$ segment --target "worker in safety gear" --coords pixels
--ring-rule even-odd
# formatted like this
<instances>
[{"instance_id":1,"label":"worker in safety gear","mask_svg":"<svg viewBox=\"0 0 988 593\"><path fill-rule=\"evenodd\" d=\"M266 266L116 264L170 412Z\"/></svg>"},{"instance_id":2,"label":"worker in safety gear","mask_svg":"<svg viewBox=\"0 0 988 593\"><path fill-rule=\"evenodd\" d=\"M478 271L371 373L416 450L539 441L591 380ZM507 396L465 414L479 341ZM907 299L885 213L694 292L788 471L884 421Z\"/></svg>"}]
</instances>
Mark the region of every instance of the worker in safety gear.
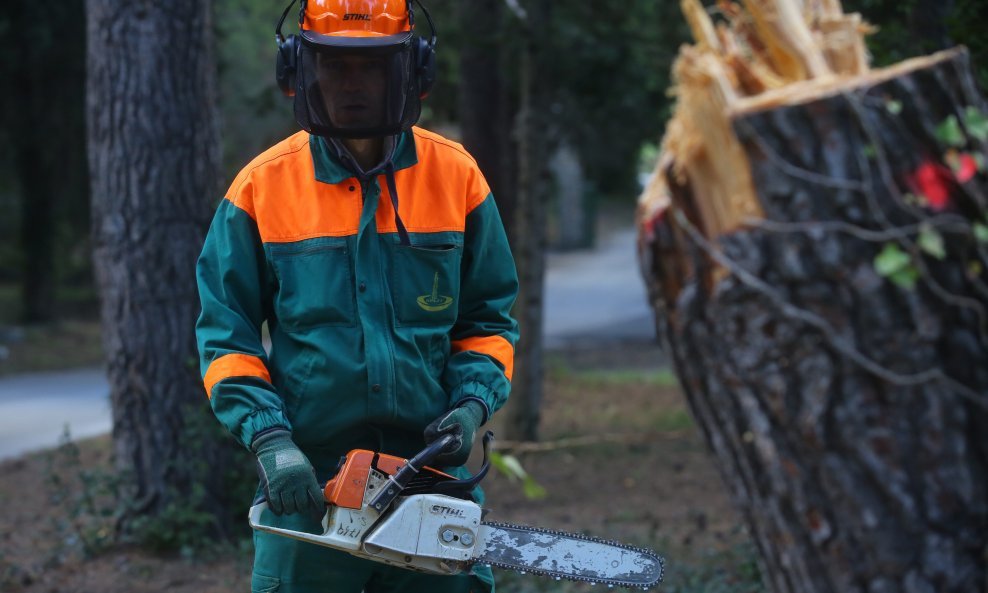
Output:
<instances>
[{"instance_id":1,"label":"worker in safety gear","mask_svg":"<svg viewBox=\"0 0 988 593\"><path fill-rule=\"evenodd\" d=\"M460 477L476 432L505 402L510 390L517 325L509 313L517 293L517 275L494 200L473 158L459 144L414 126L435 73L435 31L428 40L414 34L414 14L407 0L310 0L299 7L299 35L283 38L279 22L278 82L294 99L295 116L302 130L260 154L237 175L215 215L196 269L202 310L196 327L203 379L215 415L241 443L257 455L262 491L271 511L263 520L277 527L318 533L325 508L320 486L334 475L340 458L351 449L362 448L410 457L441 435L454 434L460 446L437 463ZM494 587L489 567L458 576L427 575L361 559L328 548L256 531L252 591L357 593L487 591ZM271 340L267 350L261 336L265 321Z\"/></svg>"}]
</instances>

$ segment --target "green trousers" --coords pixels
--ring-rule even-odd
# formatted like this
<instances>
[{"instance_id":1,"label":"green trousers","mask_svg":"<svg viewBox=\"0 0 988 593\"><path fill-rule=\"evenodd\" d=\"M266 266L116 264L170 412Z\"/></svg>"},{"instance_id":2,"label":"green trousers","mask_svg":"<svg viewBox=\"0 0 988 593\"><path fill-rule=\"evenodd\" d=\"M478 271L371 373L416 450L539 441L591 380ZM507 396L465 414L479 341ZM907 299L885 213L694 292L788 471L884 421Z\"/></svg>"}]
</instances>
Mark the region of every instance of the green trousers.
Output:
<instances>
[{"instance_id":1,"label":"green trousers","mask_svg":"<svg viewBox=\"0 0 988 593\"><path fill-rule=\"evenodd\" d=\"M347 553L277 535L254 531L254 563L251 588L252 593L494 593L494 579L489 567L475 567L472 573L451 576L429 575L355 557ZM341 435L325 446L316 447L300 445L315 467L318 481L322 484L334 475L339 457L352 449L361 448L385 452L409 458L424 446L421 434L402 434L387 430L366 432L362 430L354 434ZM315 520L298 515L274 516L267 511L261 520L265 523L293 530L320 533L321 526ZM462 467L455 470L444 468L451 473L463 475ZM475 496L482 498L479 488Z\"/></svg>"}]
</instances>

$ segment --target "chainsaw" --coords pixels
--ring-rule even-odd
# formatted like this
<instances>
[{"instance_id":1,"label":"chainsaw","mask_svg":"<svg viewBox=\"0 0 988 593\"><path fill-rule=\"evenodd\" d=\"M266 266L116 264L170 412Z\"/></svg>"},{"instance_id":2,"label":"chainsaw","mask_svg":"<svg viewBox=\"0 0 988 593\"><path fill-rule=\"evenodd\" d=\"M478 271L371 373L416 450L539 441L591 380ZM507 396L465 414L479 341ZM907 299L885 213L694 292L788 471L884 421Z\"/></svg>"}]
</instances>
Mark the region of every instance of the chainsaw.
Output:
<instances>
[{"instance_id":1,"label":"chainsaw","mask_svg":"<svg viewBox=\"0 0 988 593\"><path fill-rule=\"evenodd\" d=\"M255 529L343 551L355 556L426 573L450 575L469 571L474 564L560 579L647 590L662 581L665 561L650 550L580 535L527 526L483 521L485 512L469 494L487 473L494 434L488 432L483 438L484 463L476 475L462 480L426 466L455 443L453 435L444 435L409 460L368 450L353 450L342 459L336 476L323 487L327 508L321 522L321 535L264 525L260 519L267 506L266 500L257 503L249 510L249 523Z\"/></svg>"}]
</instances>

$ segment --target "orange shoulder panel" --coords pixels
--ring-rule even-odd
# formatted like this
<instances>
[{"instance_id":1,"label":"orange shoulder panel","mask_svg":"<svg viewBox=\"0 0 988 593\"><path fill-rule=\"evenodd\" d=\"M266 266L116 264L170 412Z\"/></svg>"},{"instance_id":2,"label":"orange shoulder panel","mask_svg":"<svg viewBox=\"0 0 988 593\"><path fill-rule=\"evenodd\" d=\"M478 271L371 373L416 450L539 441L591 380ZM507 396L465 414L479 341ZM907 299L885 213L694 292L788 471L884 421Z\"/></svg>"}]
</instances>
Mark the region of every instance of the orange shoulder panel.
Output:
<instances>
[{"instance_id":1,"label":"orange shoulder panel","mask_svg":"<svg viewBox=\"0 0 988 593\"><path fill-rule=\"evenodd\" d=\"M401 219L409 232L419 232L464 231L466 217L491 191L472 156L459 144L432 132L414 126L413 133L418 164L410 168L395 172L396 187L398 191ZM393 210L385 178L381 176L378 180L383 192L378 208L376 221L379 232L396 232Z\"/></svg>"},{"instance_id":2,"label":"orange shoulder panel","mask_svg":"<svg viewBox=\"0 0 988 593\"><path fill-rule=\"evenodd\" d=\"M309 146L309 134L299 132L269 149L253 160L238 176L226 197L254 218L263 243L290 242L325 236L344 236L356 233L360 214L360 193L356 183L327 184L315 180L314 166Z\"/></svg>"}]
</instances>

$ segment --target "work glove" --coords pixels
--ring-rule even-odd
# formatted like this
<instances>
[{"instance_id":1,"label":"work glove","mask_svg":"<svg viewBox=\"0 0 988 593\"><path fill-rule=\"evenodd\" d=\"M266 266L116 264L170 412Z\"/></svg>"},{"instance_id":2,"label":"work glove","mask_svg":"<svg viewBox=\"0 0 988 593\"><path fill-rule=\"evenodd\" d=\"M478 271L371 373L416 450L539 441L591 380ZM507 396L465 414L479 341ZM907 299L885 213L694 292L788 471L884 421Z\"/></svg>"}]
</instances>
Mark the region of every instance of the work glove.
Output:
<instances>
[{"instance_id":1,"label":"work glove","mask_svg":"<svg viewBox=\"0 0 988 593\"><path fill-rule=\"evenodd\" d=\"M457 407L438 418L426 427L424 434L427 445L431 443L445 435L449 434L454 436L455 448L451 445L451 450L438 456L435 465L458 466L465 464L469 457L477 429L483 422L485 413L484 406L477 400L467 400Z\"/></svg>"},{"instance_id":2,"label":"work glove","mask_svg":"<svg viewBox=\"0 0 988 593\"><path fill-rule=\"evenodd\" d=\"M251 448L256 455L258 471L269 509L276 515L302 513L321 519L325 511L325 504L323 494L317 482L313 467L307 458L291 439L291 433L284 429L274 429L262 433L253 440Z\"/></svg>"}]
</instances>

